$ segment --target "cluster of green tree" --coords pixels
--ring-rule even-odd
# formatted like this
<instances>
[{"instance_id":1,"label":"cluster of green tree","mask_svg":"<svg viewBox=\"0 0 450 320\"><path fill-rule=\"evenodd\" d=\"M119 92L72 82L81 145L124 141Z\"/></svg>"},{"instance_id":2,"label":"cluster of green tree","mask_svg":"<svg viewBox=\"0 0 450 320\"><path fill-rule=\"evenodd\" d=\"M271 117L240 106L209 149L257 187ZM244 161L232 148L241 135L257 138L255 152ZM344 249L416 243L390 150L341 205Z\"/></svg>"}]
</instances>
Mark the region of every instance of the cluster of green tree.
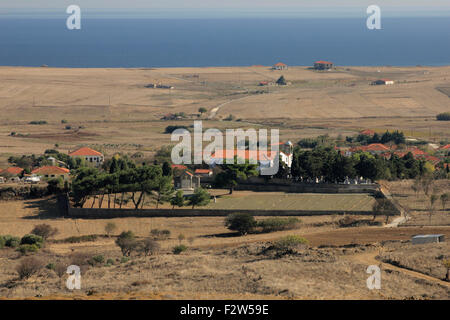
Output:
<instances>
[{"instance_id":1,"label":"cluster of green tree","mask_svg":"<svg viewBox=\"0 0 450 320\"><path fill-rule=\"evenodd\" d=\"M312 150L302 150L299 148L294 149L294 156L291 170L294 177L300 177L313 179L322 177L326 182L344 181L346 177L353 178L357 176L361 176L374 181L380 179L403 179L414 178L430 171L425 161L414 159L413 155L410 153L401 158L393 154L389 160L379 156L364 152L354 154L350 157L346 157L339 152L329 147L318 147Z\"/></svg>"},{"instance_id":2,"label":"cluster of green tree","mask_svg":"<svg viewBox=\"0 0 450 320\"><path fill-rule=\"evenodd\" d=\"M68 154L61 153L53 149L49 149L44 152L44 155L37 156L33 154L32 155L12 156L8 157L8 162L13 165L17 166L24 169L24 174L29 174L33 168L40 167L48 165L52 165L52 161L48 160L49 157L52 157L59 161L63 162L67 165L69 169L76 169L81 167L86 166L85 160L81 158L71 158Z\"/></svg>"},{"instance_id":3,"label":"cluster of green tree","mask_svg":"<svg viewBox=\"0 0 450 320\"><path fill-rule=\"evenodd\" d=\"M126 158L123 159L114 157L110 162L107 170L101 171L95 168L81 168L76 171L72 184L72 197L76 207L83 207L89 197L94 197L91 207L93 208L98 197L98 205L100 209L106 195L108 203L108 208L111 208L111 201L115 208L117 203L121 209L124 203L132 202L136 210L143 207L145 203L152 203L156 204L156 209L161 204L165 202L169 202L174 206L183 206L186 204L193 206L201 206L209 203L210 197L206 190L200 188L196 190L194 194L185 201L182 192L175 193L173 182L172 172L169 164L165 162L162 166L156 165L147 165L137 166L132 162ZM119 194L120 198L116 198Z\"/></svg>"},{"instance_id":4,"label":"cluster of green tree","mask_svg":"<svg viewBox=\"0 0 450 320\"><path fill-rule=\"evenodd\" d=\"M441 113L436 116L436 119L439 121L450 121L450 112L444 112L446 113Z\"/></svg>"},{"instance_id":5,"label":"cluster of green tree","mask_svg":"<svg viewBox=\"0 0 450 320\"><path fill-rule=\"evenodd\" d=\"M237 185L239 180L245 180L252 176L257 176L258 174L257 165L251 164L247 161L246 163L242 164L237 164L237 157L235 157L234 164L227 164L221 165L222 171L216 175L214 183L217 187L221 188L222 187L229 188L231 195L233 192L233 188Z\"/></svg>"},{"instance_id":6,"label":"cluster of green tree","mask_svg":"<svg viewBox=\"0 0 450 320\"><path fill-rule=\"evenodd\" d=\"M298 143L299 146L303 148L315 148L319 146L331 146L334 142L333 138L332 140L326 133L326 135L322 135L315 138L307 138L301 139Z\"/></svg>"},{"instance_id":7,"label":"cluster of green tree","mask_svg":"<svg viewBox=\"0 0 450 320\"><path fill-rule=\"evenodd\" d=\"M392 142L398 145L399 144L405 144L406 141L403 132L396 131L392 132L387 131L382 135L380 137L380 135L376 133L372 136L361 134L357 135L355 139L355 137L348 137L346 138L347 142L353 143L354 142L358 142L364 145L375 143L383 143L383 144L387 143Z\"/></svg>"}]
</instances>

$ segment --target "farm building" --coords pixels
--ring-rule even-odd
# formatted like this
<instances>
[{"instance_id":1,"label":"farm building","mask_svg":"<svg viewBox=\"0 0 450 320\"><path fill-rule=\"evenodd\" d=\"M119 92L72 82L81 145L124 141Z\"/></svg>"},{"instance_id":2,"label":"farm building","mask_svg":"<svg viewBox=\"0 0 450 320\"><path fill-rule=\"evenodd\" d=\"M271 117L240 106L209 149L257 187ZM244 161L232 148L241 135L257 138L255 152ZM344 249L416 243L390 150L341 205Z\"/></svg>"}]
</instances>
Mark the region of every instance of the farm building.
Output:
<instances>
[{"instance_id":1,"label":"farm building","mask_svg":"<svg viewBox=\"0 0 450 320\"><path fill-rule=\"evenodd\" d=\"M394 83L394 81L389 79L381 79L377 80L371 83L374 85L393 85Z\"/></svg>"},{"instance_id":2,"label":"farm building","mask_svg":"<svg viewBox=\"0 0 450 320\"><path fill-rule=\"evenodd\" d=\"M10 167L0 172L0 174L4 175L5 176L17 176L21 174L25 170L19 167Z\"/></svg>"},{"instance_id":3,"label":"farm building","mask_svg":"<svg viewBox=\"0 0 450 320\"><path fill-rule=\"evenodd\" d=\"M445 238L443 234L430 234L428 235L417 235L412 237L412 244L418 244L433 243L437 243L444 242L444 238Z\"/></svg>"},{"instance_id":4,"label":"farm building","mask_svg":"<svg viewBox=\"0 0 450 320\"><path fill-rule=\"evenodd\" d=\"M320 60L322 61L316 61L314 64L314 69L319 70L328 70L333 68L333 63L328 61L324 61Z\"/></svg>"},{"instance_id":5,"label":"farm building","mask_svg":"<svg viewBox=\"0 0 450 320\"><path fill-rule=\"evenodd\" d=\"M192 173L188 171L185 171L177 175L174 176L174 181L175 189L181 189L185 191L192 191L200 187L200 176L192 174Z\"/></svg>"},{"instance_id":6,"label":"farm building","mask_svg":"<svg viewBox=\"0 0 450 320\"><path fill-rule=\"evenodd\" d=\"M359 132L359 134L369 136L373 136L375 133L375 131L368 129L364 130L363 130Z\"/></svg>"},{"instance_id":7,"label":"farm building","mask_svg":"<svg viewBox=\"0 0 450 320\"><path fill-rule=\"evenodd\" d=\"M278 62L280 63L275 63L277 64L273 65L272 69L275 70L287 70L288 68L289 67L285 64L281 62Z\"/></svg>"},{"instance_id":8,"label":"farm building","mask_svg":"<svg viewBox=\"0 0 450 320\"><path fill-rule=\"evenodd\" d=\"M64 180L68 180L70 171L69 169L59 167L55 166L46 166L35 169L32 172L33 175L40 176L44 177L48 179L57 178L61 177Z\"/></svg>"},{"instance_id":9,"label":"farm building","mask_svg":"<svg viewBox=\"0 0 450 320\"><path fill-rule=\"evenodd\" d=\"M196 169L194 173L196 174L194 175L197 175L201 177L208 177L212 175L213 173L211 169Z\"/></svg>"},{"instance_id":10,"label":"farm building","mask_svg":"<svg viewBox=\"0 0 450 320\"><path fill-rule=\"evenodd\" d=\"M72 152L69 152L69 156L73 158L80 158L85 159L87 163L92 163L97 166L99 166L103 163L104 159L104 158L103 154L90 148L86 147L82 147L82 148L76 150Z\"/></svg>"}]
</instances>

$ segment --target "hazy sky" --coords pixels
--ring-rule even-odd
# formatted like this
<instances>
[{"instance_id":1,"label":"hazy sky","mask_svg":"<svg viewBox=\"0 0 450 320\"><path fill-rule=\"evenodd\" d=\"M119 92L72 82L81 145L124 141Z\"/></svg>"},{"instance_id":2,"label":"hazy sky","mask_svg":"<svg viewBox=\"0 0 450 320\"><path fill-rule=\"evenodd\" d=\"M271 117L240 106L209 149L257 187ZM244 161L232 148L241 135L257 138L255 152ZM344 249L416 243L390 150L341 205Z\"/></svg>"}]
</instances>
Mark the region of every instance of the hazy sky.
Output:
<instances>
[{"instance_id":1,"label":"hazy sky","mask_svg":"<svg viewBox=\"0 0 450 320\"><path fill-rule=\"evenodd\" d=\"M132 11L138 9L142 12L160 12L164 11L166 15L171 13L179 15L186 11L189 15L208 15L208 11L212 16L229 15L272 15L325 16L346 16L358 15L365 12L367 7L374 4L379 5L386 15L406 16L429 15L439 15L450 16L450 0L219 0L88 0L0 0L0 12L3 16L8 13L35 12L47 11L52 8L56 11L63 10L69 5L74 4L78 5L83 9L102 11L117 10L121 12L126 11Z\"/></svg>"}]
</instances>

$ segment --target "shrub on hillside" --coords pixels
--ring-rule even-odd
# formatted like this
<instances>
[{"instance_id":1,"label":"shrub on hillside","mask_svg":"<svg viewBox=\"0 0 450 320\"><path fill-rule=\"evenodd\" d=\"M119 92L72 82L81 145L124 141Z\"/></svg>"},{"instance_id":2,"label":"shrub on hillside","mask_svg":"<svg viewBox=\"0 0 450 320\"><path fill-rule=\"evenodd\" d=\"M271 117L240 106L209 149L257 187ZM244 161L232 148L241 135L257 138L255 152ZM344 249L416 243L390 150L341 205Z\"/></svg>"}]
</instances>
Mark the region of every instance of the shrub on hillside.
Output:
<instances>
[{"instance_id":1,"label":"shrub on hillside","mask_svg":"<svg viewBox=\"0 0 450 320\"><path fill-rule=\"evenodd\" d=\"M69 237L65 239L59 240L57 240L57 242L68 243L78 243L85 242L96 241L97 239L97 235L84 235L82 236L75 236Z\"/></svg>"},{"instance_id":2,"label":"shrub on hillside","mask_svg":"<svg viewBox=\"0 0 450 320\"><path fill-rule=\"evenodd\" d=\"M297 218L293 217L287 218L280 218L276 217L274 218L269 218L258 222L257 226L263 230L260 231L265 232L272 232L292 229L297 228L301 221Z\"/></svg>"},{"instance_id":3,"label":"shrub on hillside","mask_svg":"<svg viewBox=\"0 0 450 320\"><path fill-rule=\"evenodd\" d=\"M252 232L257 225L257 223L255 219L251 214L243 213L239 213L237 214L232 214L226 217L225 222L225 226L230 230L239 232L239 234L244 235L249 234L247 233Z\"/></svg>"},{"instance_id":4,"label":"shrub on hillside","mask_svg":"<svg viewBox=\"0 0 450 320\"><path fill-rule=\"evenodd\" d=\"M171 233L169 230L166 230L152 229L150 232L151 237L155 240L165 240L169 238Z\"/></svg>"},{"instance_id":5,"label":"shrub on hillside","mask_svg":"<svg viewBox=\"0 0 450 320\"><path fill-rule=\"evenodd\" d=\"M5 240L3 236L0 236L0 249L4 248L5 246L6 241Z\"/></svg>"},{"instance_id":6,"label":"shrub on hillside","mask_svg":"<svg viewBox=\"0 0 450 320\"><path fill-rule=\"evenodd\" d=\"M40 248L43 246L44 239L40 236L33 234L27 234L21 238L20 245L34 245Z\"/></svg>"},{"instance_id":7,"label":"shrub on hillside","mask_svg":"<svg viewBox=\"0 0 450 320\"><path fill-rule=\"evenodd\" d=\"M305 238L295 235L290 235L280 239L274 243L273 247L276 251L278 255L282 255L291 254L295 253L295 249L302 245L308 244L308 242Z\"/></svg>"},{"instance_id":8,"label":"shrub on hillside","mask_svg":"<svg viewBox=\"0 0 450 320\"><path fill-rule=\"evenodd\" d=\"M35 244L29 245L31 244L22 244L17 248L17 252L18 251L23 255L30 253L34 253L38 251L41 248L37 245Z\"/></svg>"},{"instance_id":9,"label":"shrub on hillside","mask_svg":"<svg viewBox=\"0 0 450 320\"><path fill-rule=\"evenodd\" d=\"M51 237L52 237L58 233L58 229L56 228L54 228L48 224L38 224L40 225L36 225L30 233L41 237L45 240L46 240Z\"/></svg>"},{"instance_id":10,"label":"shrub on hillside","mask_svg":"<svg viewBox=\"0 0 450 320\"><path fill-rule=\"evenodd\" d=\"M94 266L99 265L104 263L105 259L103 255L98 255L94 256L87 261L90 264L88 265Z\"/></svg>"},{"instance_id":11,"label":"shrub on hillside","mask_svg":"<svg viewBox=\"0 0 450 320\"><path fill-rule=\"evenodd\" d=\"M43 262L40 260L34 257L27 257L22 260L16 268L16 270L18 274L20 279L26 279L37 273L43 266Z\"/></svg>"},{"instance_id":12,"label":"shrub on hillside","mask_svg":"<svg viewBox=\"0 0 450 320\"><path fill-rule=\"evenodd\" d=\"M120 248L122 252L123 256L130 256L132 252L136 250L137 249L139 244L135 237L134 233L132 231L128 231L126 232L122 232L119 236L116 241L116 243Z\"/></svg>"},{"instance_id":13,"label":"shrub on hillside","mask_svg":"<svg viewBox=\"0 0 450 320\"><path fill-rule=\"evenodd\" d=\"M2 236L4 243L5 243L4 246L7 247L15 248L19 246L20 244L20 239L19 237L15 237L10 235L4 235L6 236Z\"/></svg>"},{"instance_id":14,"label":"shrub on hillside","mask_svg":"<svg viewBox=\"0 0 450 320\"><path fill-rule=\"evenodd\" d=\"M111 235L117 228L116 224L115 224L111 222L107 223L105 227L105 231L109 238Z\"/></svg>"},{"instance_id":15,"label":"shrub on hillside","mask_svg":"<svg viewBox=\"0 0 450 320\"><path fill-rule=\"evenodd\" d=\"M172 251L175 254L179 254L187 250L187 246L183 245L178 245L174 247Z\"/></svg>"},{"instance_id":16,"label":"shrub on hillside","mask_svg":"<svg viewBox=\"0 0 450 320\"><path fill-rule=\"evenodd\" d=\"M160 246L158 242L150 238L147 238L140 242L139 250L146 256L153 255L155 255L160 250Z\"/></svg>"}]
</instances>

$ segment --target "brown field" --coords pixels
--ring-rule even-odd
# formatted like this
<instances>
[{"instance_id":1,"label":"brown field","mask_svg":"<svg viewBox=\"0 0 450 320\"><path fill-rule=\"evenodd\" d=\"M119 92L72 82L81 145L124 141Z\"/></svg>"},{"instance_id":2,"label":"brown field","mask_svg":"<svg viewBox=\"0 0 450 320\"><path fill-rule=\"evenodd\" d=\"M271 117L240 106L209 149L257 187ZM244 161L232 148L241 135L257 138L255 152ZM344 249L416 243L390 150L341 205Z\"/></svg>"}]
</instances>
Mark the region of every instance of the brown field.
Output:
<instances>
[{"instance_id":1,"label":"brown field","mask_svg":"<svg viewBox=\"0 0 450 320\"><path fill-rule=\"evenodd\" d=\"M69 292L64 286L64 282L53 271L46 269L27 280L19 280L14 268L24 258L12 249L0 249L0 267L4 270L0 277L0 296L7 298L25 298L40 297L54 299L232 299L393 299L448 299L450 286L441 280L442 268L436 263L431 266L418 267L416 273L409 273L408 269L392 270L393 266L385 261L382 274L383 284L382 290L369 291L365 285L366 269L369 264L380 264L377 255L391 253L398 259L408 256L406 267L410 268L409 261L421 261L430 257L448 254L448 245L432 245L411 246L408 242L412 235L420 233L441 233L450 238L450 227L413 227L393 228L371 227L338 228L335 224L338 216L303 217L297 229L263 234L251 234L243 237L235 236L223 226L223 218L126 218L103 220L64 219L55 217L55 203L50 199L45 200L0 202L0 234L25 235L38 223L48 223L58 228L60 233L54 238L60 240L70 236L96 234L100 236L96 241L71 244L51 241L34 256L48 263L70 263L72 254L102 255L115 263L111 266L90 266L83 271L83 286L81 291ZM151 229L167 229L171 231L170 239L160 241L161 251L158 255L149 257L132 256L130 262L122 262L119 248L114 244L115 236L109 238L105 236L104 226L109 222L114 222L118 227L116 234L124 230L133 230L140 238L148 236ZM298 248L295 254L278 258L269 253L261 253L272 242L286 235L299 235L308 239L309 245ZM171 248L179 243L178 234L183 234L186 238L180 242L188 246L188 251L178 255L171 254Z\"/></svg>"},{"instance_id":2,"label":"brown field","mask_svg":"<svg viewBox=\"0 0 450 320\"><path fill-rule=\"evenodd\" d=\"M413 67L409 68L383 67L378 68L360 67L339 68L331 72L316 72L304 67L293 67L283 72L273 71L266 67L127 69L75 69L0 67L0 167L11 154L39 154L58 143L62 152L81 144L91 145L102 150L108 155L118 151L129 153L140 151L150 155L162 145L170 144L170 136L163 133L166 126L171 124L192 125L194 119L198 119L198 107L205 107L209 112L203 116L204 128L279 128L282 140L297 141L301 138L328 133L333 136L354 134L361 129L369 128L380 132L387 129L404 131L407 136L438 141L450 138L450 129L446 123L435 120L436 113L450 111L450 101L447 95L437 88L448 88L450 76L450 67ZM292 85L285 87L257 87L259 81L277 79L282 73ZM397 82L392 86L370 86L370 80L388 76ZM160 121L163 114L185 112L188 118L181 121ZM174 90L144 88L147 84L156 82L173 85ZM46 120L48 125L30 125L29 121ZM238 121L220 121L232 113ZM17 132L15 137L8 136L12 132ZM65 125L70 125L72 130L66 130ZM60 120L67 120L68 124L62 124Z\"/></svg>"},{"instance_id":3,"label":"brown field","mask_svg":"<svg viewBox=\"0 0 450 320\"><path fill-rule=\"evenodd\" d=\"M9 234L19 236L29 233L36 224L47 223L58 228L59 234L34 256L47 262L70 264L70 256L76 253L100 254L115 261L112 266L95 266L83 271L83 289L74 293L64 289L64 281L48 268L27 280L19 280L15 268L25 258L13 249L0 249L0 298L113 299L449 299L449 284L441 280L443 272L439 257L448 255L448 244L413 246L408 242L414 234L441 233L450 238L449 212L437 206L429 224L425 195L414 195L408 182L387 183L394 199L407 209L412 218L400 228L372 227L337 228L338 216L303 217L297 229L238 237L225 228L222 218L130 218L103 220L66 219L59 217L54 199L0 202L0 235ZM107 157L119 152L130 154L142 151L147 158L164 145L171 144L170 135L163 132L167 125L192 125L194 120L203 119L203 128L280 128L280 139L296 142L302 138L328 134L334 137L352 135L363 129L403 131L407 137L439 142L450 139L450 128L446 122L435 120L436 114L449 111L450 67L342 67L330 72L316 72L304 67L291 67L287 72L272 71L266 67L126 69L75 69L0 67L0 168L8 167L7 158L12 155L40 154L58 144L59 151L66 152L83 143L104 152ZM371 207L371 199L363 195L332 201L332 196L279 194L250 196L244 192L221 198L212 207L259 209L277 203L286 207L363 209ZM167 229L171 231L170 239L160 241L161 253L151 257L133 256L130 261L121 263L121 252L113 242L120 231L133 230L140 239L148 236L151 229ZM310 243L297 249L293 254L278 258L263 251L274 241L286 235L300 235ZM382 290L366 289L367 265L376 264L382 267ZM81 235L99 235L97 241L72 244L53 241ZM292 84L286 87L258 87L260 81L277 79L281 74ZM170 249L179 243L179 234L184 234L188 251L177 256ZM370 86L369 82L379 78L391 78L397 82L392 86ZM187 119L174 121L159 120L166 114L184 112ZM111 239L105 236L104 226L112 221L119 227ZM157 82L173 86L173 90L145 88L147 84ZM200 118L197 110L203 106L209 111ZM441 191L450 189L449 183L439 182ZM32 125L28 122L45 120L48 124ZM231 113L237 121L223 121Z\"/></svg>"}]
</instances>

